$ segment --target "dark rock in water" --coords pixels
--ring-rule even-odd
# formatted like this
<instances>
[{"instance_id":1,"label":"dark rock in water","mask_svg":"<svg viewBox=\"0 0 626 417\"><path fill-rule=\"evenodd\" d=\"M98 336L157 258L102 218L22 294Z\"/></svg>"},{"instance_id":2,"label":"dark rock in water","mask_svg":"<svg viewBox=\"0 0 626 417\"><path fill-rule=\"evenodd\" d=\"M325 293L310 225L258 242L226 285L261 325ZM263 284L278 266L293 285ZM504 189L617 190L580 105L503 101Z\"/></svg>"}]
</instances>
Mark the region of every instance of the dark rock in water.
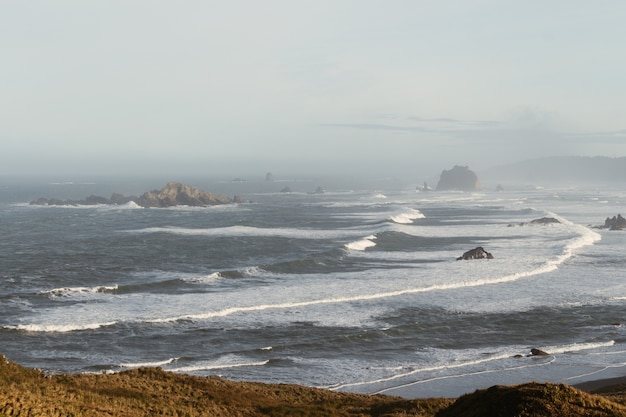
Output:
<instances>
[{"instance_id":1,"label":"dark rock in water","mask_svg":"<svg viewBox=\"0 0 626 417\"><path fill-rule=\"evenodd\" d=\"M557 219L550 217L542 217L544 218L536 219L531 221L530 224L536 225L537 224L544 225L549 224L553 224L555 223L560 224L561 222Z\"/></svg>"},{"instance_id":2,"label":"dark rock in water","mask_svg":"<svg viewBox=\"0 0 626 417\"><path fill-rule=\"evenodd\" d=\"M540 225L557 224L561 224L561 223L558 219L550 217L542 217L544 218L535 219L528 223L523 222L518 224L520 226L524 226L528 224L533 225ZM514 224L510 224L507 226L511 227L515 226Z\"/></svg>"},{"instance_id":3,"label":"dark rock in water","mask_svg":"<svg viewBox=\"0 0 626 417\"><path fill-rule=\"evenodd\" d=\"M421 191L427 192L432 190L431 187L430 188L425 180L423 187L417 186L416 185L416 190Z\"/></svg>"},{"instance_id":4,"label":"dark rock in water","mask_svg":"<svg viewBox=\"0 0 626 417\"><path fill-rule=\"evenodd\" d=\"M286 186L279 192L284 193L291 193L292 191L290 187L288 186Z\"/></svg>"},{"instance_id":5,"label":"dark rock in water","mask_svg":"<svg viewBox=\"0 0 626 417\"><path fill-rule=\"evenodd\" d=\"M193 206L207 206L231 203L236 202L228 197L219 195L215 195L208 192L198 190L190 186L175 182L169 182L163 189L147 192L138 197L132 196L128 197L114 192L109 200L104 197L92 195L83 200L65 200L41 198L33 201L29 204L36 205L89 205L112 204L118 205L133 202L142 207L168 207L180 205ZM239 198L238 202L242 200Z\"/></svg>"},{"instance_id":6,"label":"dark rock in water","mask_svg":"<svg viewBox=\"0 0 626 417\"><path fill-rule=\"evenodd\" d=\"M604 228L608 228L610 230L622 230L626 228L626 219L619 214L616 216L611 217L613 218L607 218L605 221Z\"/></svg>"},{"instance_id":7,"label":"dark rock in water","mask_svg":"<svg viewBox=\"0 0 626 417\"><path fill-rule=\"evenodd\" d=\"M104 197L92 195L91 195L84 200L85 205L92 205L109 204L109 200Z\"/></svg>"},{"instance_id":8,"label":"dark rock in water","mask_svg":"<svg viewBox=\"0 0 626 417\"><path fill-rule=\"evenodd\" d=\"M274 181L274 177L272 173L271 172L267 172L265 177L265 181L269 182L273 182Z\"/></svg>"},{"instance_id":9,"label":"dark rock in water","mask_svg":"<svg viewBox=\"0 0 626 417\"><path fill-rule=\"evenodd\" d=\"M504 187L500 184L498 184L496 188L497 193L498 192L500 192L504 191Z\"/></svg>"},{"instance_id":10,"label":"dark rock in water","mask_svg":"<svg viewBox=\"0 0 626 417\"><path fill-rule=\"evenodd\" d=\"M476 248L466 252L461 256L456 259L457 260L464 260L485 259L493 259L493 255L490 253L486 251L481 247Z\"/></svg>"},{"instance_id":11,"label":"dark rock in water","mask_svg":"<svg viewBox=\"0 0 626 417\"><path fill-rule=\"evenodd\" d=\"M308 194L324 194L325 192L321 186L318 186L316 190L313 192Z\"/></svg>"},{"instance_id":12,"label":"dark rock in water","mask_svg":"<svg viewBox=\"0 0 626 417\"><path fill-rule=\"evenodd\" d=\"M436 188L437 191L473 191L480 190L481 188L477 175L466 166L455 166L450 170L443 170Z\"/></svg>"},{"instance_id":13,"label":"dark rock in water","mask_svg":"<svg viewBox=\"0 0 626 417\"><path fill-rule=\"evenodd\" d=\"M549 356L550 354L542 350L534 348L532 348L529 356Z\"/></svg>"}]
</instances>

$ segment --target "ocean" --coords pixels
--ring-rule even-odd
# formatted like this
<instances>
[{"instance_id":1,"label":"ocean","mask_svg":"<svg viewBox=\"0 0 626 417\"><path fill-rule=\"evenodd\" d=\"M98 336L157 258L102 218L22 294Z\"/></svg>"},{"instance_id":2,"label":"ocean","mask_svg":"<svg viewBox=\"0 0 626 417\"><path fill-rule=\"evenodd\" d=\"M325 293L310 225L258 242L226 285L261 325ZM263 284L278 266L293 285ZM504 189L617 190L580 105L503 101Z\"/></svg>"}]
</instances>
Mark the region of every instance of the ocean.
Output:
<instances>
[{"instance_id":1,"label":"ocean","mask_svg":"<svg viewBox=\"0 0 626 417\"><path fill-rule=\"evenodd\" d=\"M359 393L377 393L407 397L456 396L488 386L532 381L577 384L588 380L626 375L626 232L595 228L607 217L626 212L626 189L620 186L506 186L503 192L420 192L411 184L393 179L341 181L312 179L228 181L202 178L186 182L196 188L231 196L238 194L247 202L210 207L142 208L131 203L121 206L34 206L27 203L39 197L78 198L115 191L130 194L161 188L166 182L107 180L53 183L4 181L0 189L0 353L18 364L54 373L109 373L155 365L168 371L203 376L218 375L227 380L294 384ZM456 261L464 252L479 246L492 253L495 259ZM557 218L559 223L538 226L529 222L544 217ZM548 352L548 356L529 356L532 347ZM320 185L324 194L311 193ZM293 192L279 192L287 185Z\"/></svg>"}]
</instances>

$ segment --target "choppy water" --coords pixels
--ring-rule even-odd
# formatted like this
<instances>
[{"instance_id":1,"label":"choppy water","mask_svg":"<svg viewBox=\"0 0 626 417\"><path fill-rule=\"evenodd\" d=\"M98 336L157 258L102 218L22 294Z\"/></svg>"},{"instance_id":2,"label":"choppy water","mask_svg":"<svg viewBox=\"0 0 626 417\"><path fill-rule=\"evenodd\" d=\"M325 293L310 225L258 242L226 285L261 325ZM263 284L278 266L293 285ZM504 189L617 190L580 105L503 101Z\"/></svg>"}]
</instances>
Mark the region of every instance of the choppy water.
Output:
<instances>
[{"instance_id":1,"label":"choppy water","mask_svg":"<svg viewBox=\"0 0 626 417\"><path fill-rule=\"evenodd\" d=\"M68 184L28 189L9 184L1 190L0 217L0 352L20 364L56 372L109 372L147 365L195 375L221 375L226 379L292 383L365 393L379 392L410 397L456 395L486 386L532 380L577 383L585 380L626 374L626 233L591 228L625 209L626 191L614 188L527 188L496 193L418 193L410 186L392 184L346 188L325 184L326 194L277 193L285 185L206 183L205 190L241 194L249 203L206 208L143 209L135 206L41 207L28 205L28 197L45 190L81 198L105 188L102 184ZM456 262L455 258L478 245L493 253L494 260ZM545 216L557 217L563 223L544 226L520 225ZM513 357L528 354L534 346L552 354L545 357ZM155 182L144 190L163 186Z\"/></svg>"}]
</instances>

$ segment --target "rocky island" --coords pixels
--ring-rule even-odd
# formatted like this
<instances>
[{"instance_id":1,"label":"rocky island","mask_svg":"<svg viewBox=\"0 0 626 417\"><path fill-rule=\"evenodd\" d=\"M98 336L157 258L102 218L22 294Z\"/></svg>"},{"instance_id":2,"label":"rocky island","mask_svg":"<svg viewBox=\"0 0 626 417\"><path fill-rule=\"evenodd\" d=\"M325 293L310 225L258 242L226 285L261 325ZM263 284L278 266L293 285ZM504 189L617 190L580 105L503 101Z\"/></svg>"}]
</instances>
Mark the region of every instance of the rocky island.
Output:
<instances>
[{"instance_id":1,"label":"rocky island","mask_svg":"<svg viewBox=\"0 0 626 417\"><path fill-rule=\"evenodd\" d=\"M619 214L616 216L611 217L613 218L607 217L604 224L604 228L611 230L622 230L626 229L626 219Z\"/></svg>"},{"instance_id":2,"label":"rocky island","mask_svg":"<svg viewBox=\"0 0 626 417\"><path fill-rule=\"evenodd\" d=\"M241 198L237 196L233 198L202 191L188 185L173 181L168 183L160 190L155 190L146 192L139 196L125 196L114 192L110 198L92 195L82 200L64 200L53 198L49 199L43 197L30 202L31 205L69 205L73 206L84 205L98 205L102 204L119 205L133 203L145 208L156 207L190 206L201 207L242 202Z\"/></svg>"}]
</instances>

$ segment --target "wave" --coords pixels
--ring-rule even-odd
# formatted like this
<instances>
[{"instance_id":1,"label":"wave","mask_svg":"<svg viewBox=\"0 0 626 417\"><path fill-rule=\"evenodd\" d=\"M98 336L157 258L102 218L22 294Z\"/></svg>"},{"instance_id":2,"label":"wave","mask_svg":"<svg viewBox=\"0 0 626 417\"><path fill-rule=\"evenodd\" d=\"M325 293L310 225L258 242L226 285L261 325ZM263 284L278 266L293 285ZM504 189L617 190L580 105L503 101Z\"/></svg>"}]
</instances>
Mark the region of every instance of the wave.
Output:
<instances>
[{"instance_id":1,"label":"wave","mask_svg":"<svg viewBox=\"0 0 626 417\"><path fill-rule=\"evenodd\" d=\"M370 235L360 240L349 243L344 245L347 249L358 251L363 251L368 248L376 246L376 243L372 240L376 240L376 236L374 235Z\"/></svg>"},{"instance_id":2,"label":"wave","mask_svg":"<svg viewBox=\"0 0 626 417\"><path fill-rule=\"evenodd\" d=\"M184 279L185 282L196 283L210 283L215 281L223 277L222 273L220 272L215 272L208 275L204 276L189 278Z\"/></svg>"},{"instance_id":3,"label":"wave","mask_svg":"<svg viewBox=\"0 0 626 417\"><path fill-rule=\"evenodd\" d=\"M150 320L150 322L171 322L183 320L203 320L235 314L268 310L296 308L319 305L345 303L380 299L397 297L405 295L423 293L435 291L445 291L464 288L469 288L513 282L525 278L549 272L557 269L559 265L572 256L574 250L586 245L592 244L601 237L589 229L582 227L584 233L579 237L569 242L566 246L563 253L555 259L549 260L537 268L498 277L478 279L473 281L465 281L433 285L415 288L407 288L394 291L383 292L341 297L334 297L311 300L306 301L233 307L197 314Z\"/></svg>"},{"instance_id":4,"label":"wave","mask_svg":"<svg viewBox=\"0 0 626 417\"><path fill-rule=\"evenodd\" d=\"M67 297L79 294L113 293L118 289L118 285L114 285L110 286L83 287L67 287L57 288L50 290L42 291L38 293L42 295L47 295L51 297Z\"/></svg>"},{"instance_id":5,"label":"wave","mask_svg":"<svg viewBox=\"0 0 626 417\"><path fill-rule=\"evenodd\" d=\"M252 362L246 361L246 359L233 355L226 355L226 356L215 361L208 361L202 362L192 365L171 368L169 366L168 371L179 373L191 373L201 371L208 371L233 368L257 366L263 366L268 364L271 360L267 360Z\"/></svg>"},{"instance_id":6,"label":"wave","mask_svg":"<svg viewBox=\"0 0 626 417\"><path fill-rule=\"evenodd\" d=\"M171 358L166 360L160 361L151 362L131 363L122 363L118 365L118 367L125 368L130 368L153 367L160 367L171 364L177 362L180 358Z\"/></svg>"},{"instance_id":7,"label":"wave","mask_svg":"<svg viewBox=\"0 0 626 417\"><path fill-rule=\"evenodd\" d=\"M8 330L14 330L27 332L48 333L64 333L77 331L94 330L103 327L112 326L117 324L116 320L111 322L79 324L30 324L6 325L1 327Z\"/></svg>"},{"instance_id":8,"label":"wave","mask_svg":"<svg viewBox=\"0 0 626 417\"><path fill-rule=\"evenodd\" d=\"M227 227L201 229L174 227L152 227L141 229L129 230L123 231L127 233L165 233L186 236L236 237L248 236L257 237L276 237L293 238L324 239L357 236L363 234L363 229L350 229L328 230L314 229L292 228L263 228L247 226L229 226Z\"/></svg>"},{"instance_id":9,"label":"wave","mask_svg":"<svg viewBox=\"0 0 626 417\"><path fill-rule=\"evenodd\" d=\"M406 210L401 213L391 216L388 220L394 223L405 224L409 224L413 222L413 220L417 219L426 218L419 210L409 208L411 209Z\"/></svg>"},{"instance_id":10,"label":"wave","mask_svg":"<svg viewBox=\"0 0 626 417\"><path fill-rule=\"evenodd\" d=\"M556 354L576 352L586 350L596 349L606 347L610 347L615 345L615 341L611 340L606 342L600 342L578 343L565 345L555 346L547 346L541 349L551 354Z\"/></svg>"}]
</instances>

